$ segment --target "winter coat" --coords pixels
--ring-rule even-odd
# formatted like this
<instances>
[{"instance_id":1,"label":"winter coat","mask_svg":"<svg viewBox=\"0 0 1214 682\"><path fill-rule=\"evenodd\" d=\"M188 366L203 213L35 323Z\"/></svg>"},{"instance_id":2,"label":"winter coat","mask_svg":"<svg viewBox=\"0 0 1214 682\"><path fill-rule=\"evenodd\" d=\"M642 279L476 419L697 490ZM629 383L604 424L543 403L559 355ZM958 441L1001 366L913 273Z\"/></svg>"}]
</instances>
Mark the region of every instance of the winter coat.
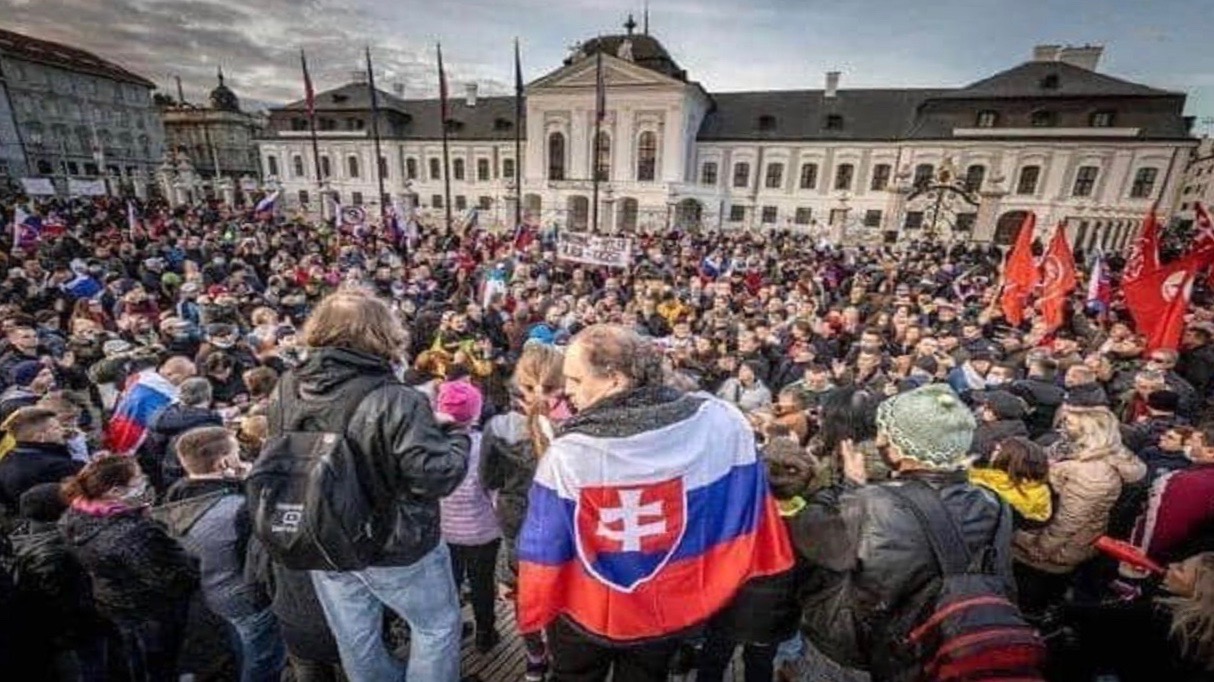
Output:
<instances>
[{"instance_id":1,"label":"winter coat","mask_svg":"<svg viewBox=\"0 0 1214 682\"><path fill-rule=\"evenodd\" d=\"M149 617L172 617L190 597L198 583L198 572L182 547L138 508L106 513L93 513L72 507L58 522L71 551L90 576L93 594L98 610L109 618L138 620Z\"/></svg>"},{"instance_id":2,"label":"winter coat","mask_svg":"<svg viewBox=\"0 0 1214 682\"><path fill-rule=\"evenodd\" d=\"M1012 437L1029 437L1029 432L1023 420L1016 419L991 422L980 422L975 430L970 452L983 461L987 461L993 453L996 446L1002 441Z\"/></svg>"},{"instance_id":3,"label":"winter coat","mask_svg":"<svg viewBox=\"0 0 1214 682\"><path fill-rule=\"evenodd\" d=\"M48 443L18 442L14 449L0 459L0 505L8 506L12 510L17 510L20 496L31 488L39 484L57 482L76 473L82 468L83 463L73 460L67 445Z\"/></svg>"},{"instance_id":4,"label":"winter coat","mask_svg":"<svg viewBox=\"0 0 1214 682\"><path fill-rule=\"evenodd\" d=\"M528 494L533 482L538 461L529 437L526 417L517 410L489 419L482 433L480 465L480 483L487 491L496 491L495 513L504 539L499 557L497 580L504 584L513 585L517 579L516 542L528 509Z\"/></svg>"},{"instance_id":5,"label":"winter coat","mask_svg":"<svg viewBox=\"0 0 1214 682\"><path fill-rule=\"evenodd\" d=\"M71 553L62 533L56 523L25 520L8 536L13 552L13 571L19 600L27 617L23 622L23 628L31 628L37 636L51 638L69 647L80 636L98 627L88 574Z\"/></svg>"},{"instance_id":6,"label":"winter coat","mask_svg":"<svg viewBox=\"0 0 1214 682\"><path fill-rule=\"evenodd\" d=\"M1024 399L1032 409L1025 422L1031 437L1035 439L1052 430L1057 410L1067 396L1065 390L1053 382L1034 377L1013 382L1009 391Z\"/></svg>"},{"instance_id":7,"label":"winter coat","mask_svg":"<svg viewBox=\"0 0 1214 682\"><path fill-rule=\"evenodd\" d=\"M41 396L25 387L14 385L5 390L0 396L0 421L4 421L20 408L32 406L38 402Z\"/></svg>"},{"instance_id":8,"label":"winter coat","mask_svg":"<svg viewBox=\"0 0 1214 682\"><path fill-rule=\"evenodd\" d=\"M1188 420L1173 414L1161 414L1148 417L1145 421L1141 421L1132 425L1121 427L1123 444L1132 452L1139 453L1148 448L1159 444L1160 437L1171 428L1188 424Z\"/></svg>"},{"instance_id":9,"label":"winter coat","mask_svg":"<svg viewBox=\"0 0 1214 682\"><path fill-rule=\"evenodd\" d=\"M1097 405L1110 406L1110 400L1104 387L1099 382L1093 382L1070 387L1066 391L1066 401L1071 404L1082 405Z\"/></svg>"},{"instance_id":10,"label":"winter coat","mask_svg":"<svg viewBox=\"0 0 1214 682\"><path fill-rule=\"evenodd\" d=\"M729 378L716 393L718 397L735 405L744 412L749 412L760 409L770 407L772 403L772 395L769 389L761 382L756 380L749 388L744 387L737 378Z\"/></svg>"},{"instance_id":11,"label":"winter coat","mask_svg":"<svg viewBox=\"0 0 1214 682\"><path fill-rule=\"evenodd\" d=\"M1193 463L1183 451L1170 452L1162 449L1157 446L1151 446L1138 453L1138 457L1147 465L1146 483L1152 486L1159 477L1171 472L1189 469Z\"/></svg>"},{"instance_id":12,"label":"winter coat","mask_svg":"<svg viewBox=\"0 0 1214 682\"><path fill-rule=\"evenodd\" d=\"M1053 514L1052 494L1048 484L1044 481L1022 481L1018 484L1013 483L1007 472L997 469L976 467L969 470L969 481L975 485L980 485L993 491L1009 504L1013 512L1014 528L1039 528L1048 521Z\"/></svg>"},{"instance_id":13,"label":"winter coat","mask_svg":"<svg viewBox=\"0 0 1214 682\"><path fill-rule=\"evenodd\" d=\"M1201 346L1182 351L1179 358L1175 371L1191 385L1199 399L1203 400L1209 396L1214 386L1214 343Z\"/></svg>"},{"instance_id":14,"label":"winter coat","mask_svg":"<svg viewBox=\"0 0 1214 682\"><path fill-rule=\"evenodd\" d=\"M177 458L175 444L179 437L189 430L206 426L223 426L223 419L219 414L208 408L186 406L180 403L173 403L156 415L151 422L147 438L141 446L152 466L158 466L162 488L166 489L185 476L185 472Z\"/></svg>"},{"instance_id":15,"label":"winter coat","mask_svg":"<svg viewBox=\"0 0 1214 682\"><path fill-rule=\"evenodd\" d=\"M438 501L457 487L467 471L468 436L446 430L436 423L431 407L421 394L397 381L388 361L349 349L322 348L310 353L306 361L283 378L267 412L271 438L282 433L284 420L306 411L324 429L344 430L355 451L363 456L362 469L369 474L364 484L372 499L392 504L392 531L381 555L372 566L402 566L412 564L435 548L440 538ZM380 380L380 385L369 393L355 395L350 384L357 379ZM339 420L353 402L359 404L347 424L324 423L325 419Z\"/></svg>"},{"instance_id":16,"label":"winter coat","mask_svg":"<svg viewBox=\"0 0 1214 682\"><path fill-rule=\"evenodd\" d=\"M1165 474L1153 484L1145 512L1139 519L1132 537L1134 543L1153 559L1164 564L1180 561L1198 553L1214 549L1214 464L1197 464L1187 470Z\"/></svg>"},{"instance_id":17,"label":"winter coat","mask_svg":"<svg viewBox=\"0 0 1214 682\"><path fill-rule=\"evenodd\" d=\"M169 532L198 564L203 595L209 608L217 615L230 620L256 614L268 606L268 599L258 586L245 578L246 554L252 531L243 485L237 481L183 479L170 488L162 505L152 510L152 517L167 528Z\"/></svg>"},{"instance_id":18,"label":"winter coat","mask_svg":"<svg viewBox=\"0 0 1214 682\"><path fill-rule=\"evenodd\" d=\"M935 596L929 586L941 573L927 538L913 511L887 488L927 484L936 492L957 525L969 550L974 553L993 546L995 567L1009 594L1014 594L1010 548L1011 522L1003 523L1008 508L994 492L968 483L964 472L923 472L909 472L892 482L858 487L848 483L818 492L804 509L787 519L796 550L809 566L809 577L801 589L802 631L816 646L839 664L872 671L874 680L917 680L919 662L900 656L902 638Z\"/></svg>"},{"instance_id":19,"label":"winter coat","mask_svg":"<svg viewBox=\"0 0 1214 682\"><path fill-rule=\"evenodd\" d=\"M440 501L442 537L448 544L470 546L483 545L501 537L501 532L490 497L480 480L481 434L475 432L471 434L471 448L469 452L468 471L464 479L449 496Z\"/></svg>"},{"instance_id":20,"label":"winter coat","mask_svg":"<svg viewBox=\"0 0 1214 682\"><path fill-rule=\"evenodd\" d=\"M1049 483L1057 498L1055 513L1049 524L1038 530L1017 532L1013 543L1017 560L1041 571L1058 574L1068 573L1097 554L1092 544L1108 530L1112 511L1125 486L1143 479L1146 474L1146 466L1128 451L1085 450L1079 452L1071 459L1051 463Z\"/></svg>"}]
</instances>

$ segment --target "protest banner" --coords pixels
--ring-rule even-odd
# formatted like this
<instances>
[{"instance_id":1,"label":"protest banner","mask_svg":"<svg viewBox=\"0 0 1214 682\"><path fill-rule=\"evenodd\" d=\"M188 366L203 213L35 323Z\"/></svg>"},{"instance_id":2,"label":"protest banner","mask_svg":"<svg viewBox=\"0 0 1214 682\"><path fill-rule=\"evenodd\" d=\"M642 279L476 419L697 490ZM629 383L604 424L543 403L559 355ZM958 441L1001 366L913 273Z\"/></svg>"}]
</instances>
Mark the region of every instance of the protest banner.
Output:
<instances>
[{"instance_id":1,"label":"protest banner","mask_svg":"<svg viewBox=\"0 0 1214 682\"><path fill-rule=\"evenodd\" d=\"M612 237L565 231L560 233L557 245L557 258L587 264L626 268L631 263L632 241L630 237Z\"/></svg>"},{"instance_id":2,"label":"protest banner","mask_svg":"<svg viewBox=\"0 0 1214 682\"><path fill-rule=\"evenodd\" d=\"M99 179L85 180L87 179L68 178L68 191L69 195L74 197L87 196L103 196L107 194L106 186L104 181Z\"/></svg>"},{"instance_id":3,"label":"protest banner","mask_svg":"<svg viewBox=\"0 0 1214 682\"><path fill-rule=\"evenodd\" d=\"M46 178L36 178L24 177L20 180L25 193L32 196L52 196L56 194L54 186L50 179Z\"/></svg>"}]
</instances>

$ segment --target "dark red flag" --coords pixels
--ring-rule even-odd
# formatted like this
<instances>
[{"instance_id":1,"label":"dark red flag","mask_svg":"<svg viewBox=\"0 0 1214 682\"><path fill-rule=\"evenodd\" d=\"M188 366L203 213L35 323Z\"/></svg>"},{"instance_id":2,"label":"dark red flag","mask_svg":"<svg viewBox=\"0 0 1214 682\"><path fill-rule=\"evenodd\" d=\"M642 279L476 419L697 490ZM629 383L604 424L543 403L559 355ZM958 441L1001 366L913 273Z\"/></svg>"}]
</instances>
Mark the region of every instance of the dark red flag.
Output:
<instances>
[{"instance_id":1,"label":"dark red flag","mask_svg":"<svg viewBox=\"0 0 1214 682\"><path fill-rule=\"evenodd\" d=\"M1149 350L1156 348L1175 348L1182 331L1193 281L1197 273L1214 259L1214 249L1205 249L1160 267L1154 272L1145 274L1123 285L1125 301L1135 321L1139 333L1147 337Z\"/></svg>"},{"instance_id":2,"label":"dark red flag","mask_svg":"<svg viewBox=\"0 0 1214 682\"><path fill-rule=\"evenodd\" d=\"M1144 219L1141 231L1132 248L1123 273L1123 282L1129 282L1151 273L1159 268L1159 259L1158 255L1159 247L1158 222L1156 214L1157 204L1153 204L1147 215Z\"/></svg>"},{"instance_id":3,"label":"dark red flag","mask_svg":"<svg viewBox=\"0 0 1214 682\"><path fill-rule=\"evenodd\" d=\"M1003 276L1004 283L1001 298L1001 306L1005 316L1010 323L1019 326L1023 321L1025 303L1037 285L1039 274L1031 250L1035 226L1035 213L1028 212L1022 224L1015 244L1005 260Z\"/></svg>"},{"instance_id":4,"label":"dark red flag","mask_svg":"<svg viewBox=\"0 0 1214 682\"><path fill-rule=\"evenodd\" d=\"M1041 268L1043 283L1041 310L1051 332L1059 327L1064 323L1065 302L1068 296L1077 286L1077 279L1074 266L1074 257L1066 235L1065 224L1060 224L1056 230L1045 255Z\"/></svg>"}]
</instances>

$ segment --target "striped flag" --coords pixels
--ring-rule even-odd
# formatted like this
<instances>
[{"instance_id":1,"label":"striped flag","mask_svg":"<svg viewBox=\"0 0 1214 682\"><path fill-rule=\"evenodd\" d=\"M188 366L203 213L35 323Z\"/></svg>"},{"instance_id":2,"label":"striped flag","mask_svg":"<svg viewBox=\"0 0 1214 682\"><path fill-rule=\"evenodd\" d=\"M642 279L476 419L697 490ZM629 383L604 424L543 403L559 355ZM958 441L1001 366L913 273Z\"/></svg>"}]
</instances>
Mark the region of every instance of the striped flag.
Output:
<instances>
[{"instance_id":1,"label":"striped flag","mask_svg":"<svg viewBox=\"0 0 1214 682\"><path fill-rule=\"evenodd\" d=\"M274 212L280 195L280 190L275 190L268 194L259 201L254 209L256 213Z\"/></svg>"},{"instance_id":2,"label":"striped flag","mask_svg":"<svg viewBox=\"0 0 1214 682\"><path fill-rule=\"evenodd\" d=\"M13 243L12 247L14 252L20 249L27 249L36 247L42 231L42 220L36 215L27 213L20 205L14 208L13 227Z\"/></svg>"},{"instance_id":3,"label":"striped flag","mask_svg":"<svg viewBox=\"0 0 1214 682\"><path fill-rule=\"evenodd\" d=\"M135 376L119 399L107 428L105 436L106 448L115 454L131 455L142 443L155 416L178 397L178 389L154 369L148 369Z\"/></svg>"},{"instance_id":4,"label":"striped flag","mask_svg":"<svg viewBox=\"0 0 1214 682\"><path fill-rule=\"evenodd\" d=\"M1089 277L1086 301L1089 308L1096 309L1103 313L1108 311L1112 298L1111 287L1107 270L1105 266L1103 254L1098 250L1093 261Z\"/></svg>"}]
</instances>

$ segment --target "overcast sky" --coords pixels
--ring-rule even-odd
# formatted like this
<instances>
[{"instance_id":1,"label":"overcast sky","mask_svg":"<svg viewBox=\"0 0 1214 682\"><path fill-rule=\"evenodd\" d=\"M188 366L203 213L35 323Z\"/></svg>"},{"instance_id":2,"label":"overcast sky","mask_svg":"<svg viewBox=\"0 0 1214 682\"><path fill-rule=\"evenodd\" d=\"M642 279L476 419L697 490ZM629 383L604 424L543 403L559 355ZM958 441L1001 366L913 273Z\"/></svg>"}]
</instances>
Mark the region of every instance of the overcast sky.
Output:
<instances>
[{"instance_id":1,"label":"overcast sky","mask_svg":"<svg viewBox=\"0 0 1214 682\"><path fill-rule=\"evenodd\" d=\"M1035 43L1099 43L1107 47L1099 71L1145 84L1189 93L1189 114L1214 118L1214 0L1066 0L931 0L651 0L650 28L687 72L711 91L822 87L823 71L843 70L842 87L961 86L1025 61ZM1 27L86 48L144 75L171 91L174 74L183 77L187 99L200 100L213 85L216 66L222 65L230 86L244 99L277 104L302 97L297 49L305 47L318 90L341 85L359 64L364 44L372 46L379 86L387 91L393 81L404 81L409 97L435 93L434 42L440 39L454 92L461 92L460 82L477 80L485 92L507 92L512 79L511 42L516 35L522 43L525 78L531 80L558 67L572 43L602 33L618 32L629 11L641 18L642 0L79 0L0 0Z\"/></svg>"}]
</instances>

